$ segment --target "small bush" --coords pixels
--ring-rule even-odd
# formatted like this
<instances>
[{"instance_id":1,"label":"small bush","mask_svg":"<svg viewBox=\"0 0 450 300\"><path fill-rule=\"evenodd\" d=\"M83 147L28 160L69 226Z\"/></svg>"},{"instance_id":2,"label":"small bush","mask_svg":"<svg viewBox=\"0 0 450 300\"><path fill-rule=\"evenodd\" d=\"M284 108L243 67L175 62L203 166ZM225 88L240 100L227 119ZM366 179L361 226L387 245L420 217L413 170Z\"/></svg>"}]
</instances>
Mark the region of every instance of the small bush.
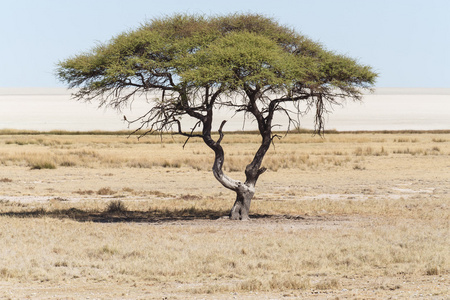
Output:
<instances>
[{"instance_id":1,"label":"small bush","mask_svg":"<svg viewBox=\"0 0 450 300\"><path fill-rule=\"evenodd\" d=\"M17 277L17 275L15 271L10 270L7 268L3 268L1 269L0 270L0 278L3 279L8 279L12 278Z\"/></svg>"},{"instance_id":2,"label":"small bush","mask_svg":"<svg viewBox=\"0 0 450 300\"><path fill-rule=\"evenodd\" d=\"M428 266L426 270L426 275L432 276L436 275L440 275L440 268L436 266Z\"/></svg>"},{"instance_id":3,"label":"small bush","mask_svg":"<svg viewBox=\"0 0 450 300\"><path fill-rule=\"evenodd\" d=\"M112 190L108 187L104 188L102 188L97 191L97 194L100 195L112 195L116 193L116 192Z\"/></svg>"},{"instance_id":4,"label":"small bush","mask_svg":"<svg viewBox=\"0 0 450 300\"><path fill-rule=\"evenodd\" d=\"M410 139L404 138L397 138L399 139L394 139L394 142L403 143L411 142L410 141Z\"/></svg>"},{"instance_id":5,"label":"small bush","mask_svg":"<svg viewBox=\"0 0 450 300\"><path fill-rule=\"evenodd\" d=\"M239 286L239 289L243 291L258 291L263 290L264 285L263 284L260 280L254 279L244 280Z\"/></svg>"},{"instance_id":6,"label":"small bush","mask_svg":"<svg viewBox=\"0 0 450 300\"><path fill-rule=\"evenodd\" d=\"M90 190L80 190L73 192L76 193L80 195L90 195L94 194L94 191Z\"/></svg>"},{"instance_id":7,"label":"small bush","mask_svg":"<svg viewBox=\"0 0 450 300\"><path fill-rule=\"evenodd\" d=\"M113 255L118 253L118 250L107 245L106 245L102 247L99 251L100 254Z\"/></svg>"},{"instance_id":8,"label":"small bush","mask_svg":"<svg viewBox=\"0 0 450 300\"><path fill-rule=\"evenodd\" d=\"M283 290L287 289L296 290L302 290L310 288L310 284L309 280L301 278L302 277L284 275L286 276L277 276L275 274L269 282L269 286L271 290Z\"/></svg>"},{"instance_id":9,"label":"small bush","mask_svg":"<svg viewBox=\"0 0 450 300\"><path fill-rule=\"evenodd\" d=\"M127 212L127 210L126 206L122 201L118 200L114 200L114 201L109 202L106 209L106 212L111 213L120 213Z\"/></svg>"},{"instance_id":10,"label":"small bush","mask_svg":"<svg viewBox=\"0 0 450 300\"><path fill-rule=\"evenodd\" d=\"M173 162L165 160L161 165L162 167L167 168L181 168L181 162L177 161Z\"/></svg>"},{"instance_id":11,"label":"small bush","mask_svg":"<svg viewBox=\"0 0 450 300\"><path fill-rule=\"evenodd\" d=\"M131 188L125 187L123 188L122 189L123 192L133 193L135 191Z\"/></svg>"},{"instance_id":12,"label":"small bush","mask_svg":"<svg viewBox=\"0 0 450 300\"><path fill-rule=\"evenodd\" d=\"M185 200L201 200L202 198L202 196L196 195L187 194L185 195L180 196L180 199Z\"/></svg>"},{"instance_id":13,"label":"small bush","mask_svg":"<svg viewBox=\"0 0 450 300\"><path fill-rule=\"evenodd\" d=\"M447 141L446 139L439 139L433 138L432 141L436 143L443 143Z\"/></svg>"},{"instance_id":14,"label":"small bush","mask_svg":"<svg viewBox=\"0 0 450 300\"><path fill-rule=\"evenodd\" d=\"M131 168L152 168L154 165L155 164L147 160L134 160L127 163L127 166Z\"/></svg>"},{"instance_id":15,"label":"small bush","mask_svg":"<svg viewBox=\"0 0 450 300\"><path fill-rule=\"evenodd\" d=\"M365 170L366 168L357 164L358 165L354 165L353 169L356 170Z\"/></svg>"},{"instance_id":16,"label":"small bush","mask_svg":"<svg viewBox=\"0 0 450 300\"><path fill-rule=\"evenodd\" d=\"M2 178L1 180L0 178L0 182L4 182L7 183L12 182L12 180L8 178Z\"/></svg>"},{"instance_id":17,"label":"small bush","mask_svg":"<svg viewBox=\"0 0 450 300\"><path fill-rule=\"evenodd\" d=\"M440 152L440 148L435 146L435 147L432 148L432 151L439 152Z\"/></svg>"},{"instance_id":18,"label":"small bush","mask_svg":"<svg viewBox=\"0 0 450 300\"><path fill-rule=\"evenodd\" d=\"M66 160L64 161L63 161L58 165L65 167L71 167L76 166L76 163L72 161Z\"/></svg>"},{"instance_id":19,"label":"small bush","mask_svg":"<svg viewBox=\"0 0 450 300\"><path fill-rule=\"evenodd\" d=\"M55 201L64 202L69 201L68 199L60 197L55 197L50 200Z\"/></svg>"},{"instance_id":20,"label":"small bush","mask_svg":"<svg viewBox=\"0 0 450 300\"><path fill-rule=\"evenodd\" d=\"M35 163L30 163L30 167L32 170L49 169L56 169L56 165L54 163L50 162L33 162Z\"/></svg>"},{"instance_id":21,"label":"small bush","mask_svg":"<svg viewBox=\"0 0 450 300\"><path fill-rule=\"evenodd\" d=\"M314 288L320 290L330 290L339 288L339 281L336 279L325 279L315 284Z\"/></svg>"},{"instance_id":22,"label":"small bush","mask_svg":"<svg viewBox=\"0 0 450 300\"><path fill-rule=\"evenodd\" d=\"M354 154L357 156L371 155L373 153L373 149L371 147L367 147L364 149L361 147L359 147L355 149Z\"/></svg>"}]
</instances>

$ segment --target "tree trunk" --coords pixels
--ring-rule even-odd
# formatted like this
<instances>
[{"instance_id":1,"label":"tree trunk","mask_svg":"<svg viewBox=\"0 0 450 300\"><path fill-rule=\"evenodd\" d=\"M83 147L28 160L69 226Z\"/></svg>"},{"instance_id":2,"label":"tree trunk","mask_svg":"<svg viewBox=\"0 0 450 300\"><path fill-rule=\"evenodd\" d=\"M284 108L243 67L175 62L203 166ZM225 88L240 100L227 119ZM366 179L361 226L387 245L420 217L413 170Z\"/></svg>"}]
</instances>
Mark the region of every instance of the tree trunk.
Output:
<instances>
[{"instance_id":1,"label":"tree trunk","mask_svg":"<svg viewBox=\"0 0 450 300\"><path fill-rule=\"evenodd\" d=\"M203 140L215 153L215 157L212 170L215 177L224 187L236 192L236 200L230 212L230 219L235 220L249 220L249 213L251 201L255 192L255 185L260 175L266 171L266 168L260 168L264 156L270 145L270 131L265 132L262 143L257 152L253 160L246 168L245 172L246 176L246 180L244 183L229 177L223 172L224 152L221 143L223 136L222 128L227 121L223 121L218 130L220 136L218 140L214 141L211 137L212 109L208 113L207 117L203 122Z\"/></svg>"},{"instance_id":2,"label":"tree trunk","mask_svg":"<svg viewBox=\"0 0 450 300\"><path fill-rule=\"evenodd\" d=\"M236 190L236 200L231 210L230 215L230 220L249 220L249 213L251 201L255 192L254 186L249 185L245 184L241 186Z\"/></svg>"}]
</instances>

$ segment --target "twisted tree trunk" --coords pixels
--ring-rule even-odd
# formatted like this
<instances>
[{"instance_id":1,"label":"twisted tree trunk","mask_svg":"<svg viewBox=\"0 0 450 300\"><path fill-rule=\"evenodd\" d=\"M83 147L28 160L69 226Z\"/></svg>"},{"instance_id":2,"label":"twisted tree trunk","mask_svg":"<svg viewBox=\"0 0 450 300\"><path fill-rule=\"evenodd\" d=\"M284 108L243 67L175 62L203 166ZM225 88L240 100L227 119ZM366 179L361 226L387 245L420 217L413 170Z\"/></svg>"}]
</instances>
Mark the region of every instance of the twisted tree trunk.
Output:
<instances>
[{"instance_id":1,"label":"twisted tree trunk","mask_svg":"<svg viewBox=\"0 0 450 300\"><path fill-rule=\"evenodd\" d=\"M236 192L237 196L234 204L230 212L230 219L235 220L249 220L249 213L251 201L255 192L255 187L251 185L244 184L239 186Z\"/></svg>"},{"instance_id":2,"label":"twisted tree trunk","mask_svg":"<svg viewBox=\"0 0 450 300\"><path fill-rule=\"evenodd\" d=\"M257 93L250 91L248 95L250 100L249 107L249 111L256 117L260 134L262 138L261 144L254 157L251 163L247 165L245 171L246 181L242 182L228 177L223 171L224 155L224 151L221 144L224 135L222 131L226 121L222 122L219 128L219 137L217 141L214 141L211 136L211 131L213 116L213 111L212 106L215 100L212 99L211 104L208 108L206 116L199 118L203 125L202 137L206 145L214 151L215 157L212 170L215 177L224 187L234 191L236 194L236 200L230 212L230 219L235 220L249 220L249 213L251 201L255 193L255 189L256 183L260 175L266 171L266 168L261 167L263 159L271 144L272 140L271 123L274 110L273 104L268 115L265 119L256 106L256 99Z\"/></svg>"},{"instance_id":3,"label":"twisted tree trunk","mask_svg":"<svg viewBox=\"0 0 450 300\"><path fill-rule=\"evenodd\" d=\"M250 203L255 191L255 186L256 180L247 181L243 184L241 181L235 180L229 177L223 172L224 154L223 148L220 144L224 136L222 130L226 122L227 121L223 121L219 129L219 133L220 135L218 140L214 141L211 136L210 122L205 122L203 126L203 140L215 153L215 157L212 170L215 177L224 187L236 192L236 201L230 213L230 218L234 220L249 220L249 215Z\"/></svg>"},{"instance_id":4,"label":"twisted tree trunk","mask_svg":"<svg viewBox=\"0 0 450 300\"><path fill-rule=\"evenodd\" d=\"M252 162L247 166L245 171L246 177L246 181L242 182L229 177L223 172L224 152L220 143L223 137L222 129L225 123L225 120L221 125L219 131L220 136L218 140L214 141L209 134L205 134L205 131L203 137L205 142L215 153L215 158L212 170L215 177L223 186L235 192L236 194L236 200L230 212L230 219L235 220L248 220L251 201L255 193L255 185L260 175L266 171L266 168L260 168L265 154L270 146L270 138L268 139L263 138L263 141Z\"/></svg>"}]
</instances>

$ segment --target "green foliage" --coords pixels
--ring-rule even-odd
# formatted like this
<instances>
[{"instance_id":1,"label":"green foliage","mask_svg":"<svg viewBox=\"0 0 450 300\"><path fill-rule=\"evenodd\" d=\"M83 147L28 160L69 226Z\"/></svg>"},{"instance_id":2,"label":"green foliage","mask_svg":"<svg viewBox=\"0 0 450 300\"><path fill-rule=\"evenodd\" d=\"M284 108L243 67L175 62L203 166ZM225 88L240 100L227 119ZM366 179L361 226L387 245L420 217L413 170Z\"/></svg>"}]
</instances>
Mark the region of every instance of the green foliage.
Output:
<instances>
[{"instance_id":1,"label":"green foliage","mask_svg":"<svg viewBox=\"0 0 450 300\"><path fill-rule=\"evenodd\" d=\"M201 86L212 84L219 84L233 90L243 87L247 84L254 86L258 85L265 86L271 85L275 88L291 82L294 78L296 64L294 59L272 40L267 37L244 31L242 32L231 33L222 38L216 40L207 47L202 49L185 59L185 66L181 76L185 81Z\"/></svg>"},{"instance_id":2,"label":"green foliage","mask_svg":"<svg viewBox=\"0 0 450 300\"><path fill-rule=\"evenodd\" d=\"M71 88L78 87L75 98L86 100L99 99L101 105L109 105L118 109L128 104L135 95L152 91L162 92L160 99L152 99L154 106L151 111L141 117L141 130L146 123L152 130L165 131L179 122L183 114L195 118L204 126L211 126L205 123L205 117L212 118L211 108L223 105L233 106L236 111L248 111L258 120L259 128L266 131L270 129L274 111L281 110L280 103L306 101L308 107L316 106L316 120L319 130L323 130L322 112L327 111L326 104L335 104L337 99L347 98L360 99L362 89L368 89L373 85L377 76L369 66L361 65L354 59L328 51L320 45L271 19L257 14L237 14L209 17L179 14L169 17L155 19L135 30L123 33L87 52L58 63L57 77ZM222 100L219 95L229 95L233 93L244 95L237 100ZM294 120L286 108L290 123Z\"/></svg>"},{"instance_id":3,"label":"green foliage","mask_svg":"<svg viewBox=\"0 0 450 300\"><path fill-rule=\"evenodd\" d=\"M296 84L301 84L317 88L324 85L329 85L342 89L373 84L376 76L368 66L360 66L355 60L324 50L321 46L268 18L258 15L235 15L208 18L193 15L176 15L168 18L156 19L134 31L126 32L117 36L107 43L96 47L91 51L68 59L58 64L57 76L72 87L81 87L85 89L80 95L122 84L138 84L152 88L179 88L188 84L203 86L207 84L223 86L232 89L242 88L245 84L268 86L286 89Z\"/></svg>"}]
</instances>

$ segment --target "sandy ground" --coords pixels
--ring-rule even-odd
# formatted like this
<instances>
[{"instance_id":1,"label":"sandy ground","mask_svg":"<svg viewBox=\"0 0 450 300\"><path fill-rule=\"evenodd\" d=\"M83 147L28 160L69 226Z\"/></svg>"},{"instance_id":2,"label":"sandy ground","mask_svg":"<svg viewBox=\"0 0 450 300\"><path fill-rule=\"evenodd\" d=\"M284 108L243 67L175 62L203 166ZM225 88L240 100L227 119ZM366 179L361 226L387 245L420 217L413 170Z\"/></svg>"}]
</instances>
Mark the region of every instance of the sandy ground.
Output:
<instances>
[{"instance_id":1,"label":"sandy ground","mask_svg":"<svg viewBox=\"0 0 450 300\"><path fill-rule=\"evenodd\" d=\"M276 172L269 171L261 177L257 187L256 201L293 199L297 200L326 199L342 200L346 199L389 198L395 199L421 196L428 197L438 194L448 195L449 191L448 180L450 179L448 157L443 156L424 161L414 157L390 158L383 158L383 165L379 165L377 160L363 162L365 170L360 172L352 170L280 170ZM9 184L2 183L1 199L20 202L45 202L55 197L61 197L71 201L79 201L85 199L105 199L109 197L99 197L95 195L81 196L76 191L94 190L107 187L117 191L128 188L137 191L160 191L175 196L200 194L206 197L229 194L232 202L233 194L225 189L215 180L210 172L194 170L190 168L179 168L175 169L165 168L144 169L118 168L105 169L69 168L59 168L55 170L32 170L18 166L1 166L0 171L0 178L10 178ZM243 180L241 172L229 173L234 178ZM138 200L140 197L128 197L123 200ZM384 169L387 164L392 168L388 172Z\"/></svg>"},{"instance_id":2,"label":"sandy ground","mask_svg":"<svg viewBox=\"0 0 450 300\"><path fill-rule=\"evenodd\" d=\"M449 299L449 295L441 292L448 289L448 278L431 276L426 278L385 278L381 279L365 278L350 278L341 283L346 288L330 291L304 291L280 293L255 292L247 293L232 293L209 295L185 295L181 293L165 292L165 288L156 288L147 283L129 285L123 284L92 284L74 281L69 284L60 284L53 286L45 284L33 285L21 285L5 282L0 283L0 296L4 299L128 299L235 299L247 299L251 300L258 299Z\"/></svg>"},{"instance_id":3,"label":"sandy ground","mask_svg":"<svg viewBox=\"0 0 450 300\"><path fill-rule=\"evenodd\" d=\"M370 199L410 199L414 200L443 199L443 209L447 210L450 199L450 162L448 154L427 157L410 155L373 157L358 163L362 168L355 169L351 164L344 168L324 168L300 170L294 169L282 169L265 173L258 183L256 196L252 204L254 212L266 201L279 202L281 206L284 201L296 201L300 203L312 200L363 201ZM31 170L25 166L0 165L0 179L7 178L0 185L0 200L38 206L47 205L51 207L56 198L66 203L94 202L101 206L112 198L108 195L83 194L82 191L96 191L102 188L110 188L116 191L133 191L134 193L121 192L121 201L133 203L155 201L198 195L202 198L223 198L231 208L234 195L222 188L208 171L198 171L191 168L164 168L160 167L147 169L123 168L106 168L62 167L52 170ZM424 276L420 274L376 277L355 275L340 278L339 288L328 290L317 290L313 289L284 292L263 292L196 294L184 294L187 284L180 282L158 284L143 281L131 283L123 282L92 282L79 278L66 282L48 282L0 280L0 298L5 299L450 299L450 276L448 270L438 275ZM217 220L176 220L154 223L135 223L129 225L135 227L170 226L224 230L241 230L246 232L270 230L306 230L322 228L326 230L355 227L381 221L375 216L337 215L324 211L309 215L301 210L285 215L258 217L247 223L234 222L221 218ZM241 173L229 173L233 178L242 179Z\"/></svg>"},{"instance_id":4,"label":"sandy ground","mask_svg":"<svg viewBox=\"0 0 450 300\"><path fill-rule=\"evenodd\" d=\"M0 281L0 297L6 299L216 299L450 299L450 276L445 273L438 276L414 276L408 275L391 278L383 277L379 278L354 276L339 279L341 288L329 291L313 290L279 293L233 293L205 295L183 294L184 284L157 285L147 282L129 284L125 283L98 283L86 282L81 278L59 284L31 282L20 283L4 281ZM137 177L134 170L111 169L107 170L77 169L65 169L32 171L18 167L3 168L0 177L12 178L12 183L2 185L2 199L12 201L39 205L49 203L57 196L70 202L91 201L105 202L110 200L110 196L91 195L86 197L73 192L81 190L97 190L101 187L130 188L137 190L149 190L170 191L172 197L179 197L185 194L227 197L227 193L212 179L210 173L187 170L142 170ZM315 172L298 172L287 170L266 174L259 187L259 192L253 204L254 208L258 207L258 202L270 200L282 201L287 199L301 201L313 199L333 199L337 201L385 198L397 199L401 198L424 199L436 197L449 197L450 192L448 175L439 178L427 165L421 172L405 170L400 176L393 173L389 179L377 169L366 171L363 177L360 173L328 172L325 179ZM247 232L285 228L300 230L323 228L328 230L361 226L361 217L307 217L300 211L297 218L271 217L253 220L247 224L232 222L225 219L213 220L172 221L163 223L167 226L183 226L209 229L213 227L243 230ZM121 201L148 201L148 197L138 196L121 197ZM148 224L135 224L134 226L159 226ZM363 223L370 223L371 219L365 218Z\"/></svg>"}]
</instances>

